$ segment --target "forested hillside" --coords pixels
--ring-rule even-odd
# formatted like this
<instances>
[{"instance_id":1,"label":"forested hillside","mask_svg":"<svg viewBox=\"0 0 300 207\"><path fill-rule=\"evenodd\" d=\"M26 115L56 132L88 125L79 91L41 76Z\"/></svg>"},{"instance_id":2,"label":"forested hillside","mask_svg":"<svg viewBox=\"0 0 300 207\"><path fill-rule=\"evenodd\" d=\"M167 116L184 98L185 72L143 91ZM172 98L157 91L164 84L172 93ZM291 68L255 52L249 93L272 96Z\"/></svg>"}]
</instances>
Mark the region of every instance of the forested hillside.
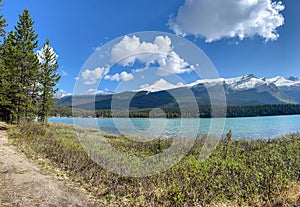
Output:
<instances>
[{"instance_id":1,"label":"forested hillside","mask_svg":"<svg viewBox=\"0 0 300 207\"><path fill-rule=\"evenodd\" d=\"M211 106L206 106L199 106L199 109L192 108L194 109L185 108L183 112L178 108L166 107L161 109L164 111L157 114L151 109L131 109L130 111L122 110L94 110L96 111L73 108L65 106L55 106L50 114L51 116L70 117L93 117L100 118L123 117L142 118L146 118L150 117L150 113L153 118L212 118ZM275 104L273 105L259 105L241 106L227 106L227 110L226 117L248 117L265 116L288 115L295 115L300 114L300 104Z\"/></svg>"}]
</instances>

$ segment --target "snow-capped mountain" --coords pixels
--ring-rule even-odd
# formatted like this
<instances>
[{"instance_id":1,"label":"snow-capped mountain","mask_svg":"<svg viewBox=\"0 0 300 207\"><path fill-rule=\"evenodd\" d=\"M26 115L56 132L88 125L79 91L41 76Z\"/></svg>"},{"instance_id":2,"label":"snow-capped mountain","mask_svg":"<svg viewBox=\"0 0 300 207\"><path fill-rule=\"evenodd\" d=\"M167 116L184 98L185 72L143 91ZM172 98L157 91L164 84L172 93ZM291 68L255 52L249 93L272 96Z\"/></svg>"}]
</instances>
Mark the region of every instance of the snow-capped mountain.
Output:
<instances>
[{"instance_id":1,"label":"snow-capped mountain","mask_svg":"<svg viewBox=\"0 0 300 207\"><path fill-rule=\"evenodd\" d=\"M212 79L208 79L198 80L196 82L189 84L187 84L188 87L192 87L199 84L203 84L207 86L210 86L216 84L225 84L229 86L233 89L238 90L246 90L259 87L264 85L267 84L263 78L257 78L253 75L252 74L248 75L239 77L225 79L225 78Z\"/></svg>"},{"instance_id":2,"label":"snow-capped mountain","mask_svg":"<svg viewBox=\"0 0 300 207\"><path fill-rule=\"evenodd\" d=\"M266 81L269 83L273 83L278 87L287 87L296 86L300 86L300 79L295 77L285 78L281 76L276 76L278 77L267 79Z\"/></svg>"},{"instance_id":3,"label":"snow-capped mountain","mask_svg":"<svg viewBox=\"0 0 300 207\"><path fill-rule=\"evenodd\" d=\"M170 83L162 78L152 84L144 85L140 90L123 92L115 94L96 94L95 102L91 103L86 97L78 97L81 101L77 108L89 109L95 106L97 110L106 109L110 109L112 99L122 107L129 103L125 102L130 98L130 107L138 109L148 108L177 107L178 101L186 106L189 106L188 100L196 99L198 105L210 105L210 97L207 88L223 85L226 96L227 105L252 105L275 104L285 104L289 103L294 104L300 104L300 79L295 77L286 78L279 76L272 78L259 78L252 75L240 76L242 77L230 78L206 79L198 80L192 83L186 84L180 83ZM57 101L57 105L72 106L72 96L62 98ZM175 100L173 95L179 99L181 100ZM191 90L193 95L192 99L191 98Z\"/></svg>"},{"instance_id":4,"label":"snow-capped mountain","mask_svg":"<svg viewBox=\"0 0 300 207\"><path fill-rule=\"evenodd\" d=\"M180 82L179 83L175 85L166 81L167 80L161 79L157 81L150 85L146 84L141 87L142 88L136 91L142 91L155 92L160 91L173 89L181 87L185 86L184 85L184 84Z\"/></svg>"},{"instance_id":5,"label":"snow-capped mountain","mask_svg":"<svg viewBox=\"0 0 300 207\"><path fill-rule=\"evenodd\" d=\"M300 79L295 77L285 78L281 76L274 77L269 79L263 78L258 78L252 74L233 78L224 79L226 78L210 79L204 79L198 80L192 83L186 84L181 83L175 84L170 83L163 79L157 81L150 85L146 85L137 91L143 91L154 92L173 89L177 88L186 87L192 87L197 85L202 84L206 86L212 86L218 84L225 84L233 90L240 90L238 91L247 90L275 84L276 87L292 87L290 86L300 87Z\"/></svg>"},{"instance_id":6,"label":"snow-capped mountain","mask_svg":"<svg viewBox=\"0 0 300 207\"><path fill-rule=\"evenodd\" d=\"M138 91L139 92L156 93L161 91L165 91L172 90L183 91L185 87L190 89L198 96L202 98L199 99L205 100L205 98L208 103L207 97L208 95L206 91L207 87L213 87L217 85L222 85L225 91L228 104L233 105L246 104L269 104L292 103L300 103L300 79L296 77L285 78L281 76L276 77L267 79L268 78L259 78L252 74L231 78L204 79L198 80L192 83L186 84L181 83L175 84L170 83L163 79L157 81L150 85L147 85Z\"/></svg>"}]
</instances>

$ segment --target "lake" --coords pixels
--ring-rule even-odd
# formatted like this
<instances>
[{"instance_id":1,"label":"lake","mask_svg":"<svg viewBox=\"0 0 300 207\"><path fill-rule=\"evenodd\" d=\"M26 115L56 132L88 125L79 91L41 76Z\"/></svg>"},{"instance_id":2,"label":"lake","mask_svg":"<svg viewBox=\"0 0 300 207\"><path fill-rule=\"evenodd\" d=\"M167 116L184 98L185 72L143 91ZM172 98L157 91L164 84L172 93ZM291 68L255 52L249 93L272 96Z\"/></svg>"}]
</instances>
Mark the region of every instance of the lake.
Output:
<instances>
[{"instance_id":1,"label":"lake","mask_svg":"<svg viewBox=\"0 0 300 207\"><path fill-rule=\"evenodd\" d=\"M118 135L123 134L139 136L151 137L155 138L160 137L172 137L179 133L192 137L196 134L202 135L207 134L209 131L213 133L214 129L210 129L211 123L218 121L224 124L224 129L223 131L218 128L218 133L222 133L224 135L230 130L232 130L233 138L253 139L260 138L273 138L285 134L296 132L300 132L300 115L290 115L286 116L255 117L217 119L202 118L200 119L154 119L126 118L99 118L95 119L91 118L50 118L49 121L70 124L74 124L86 127L98 128L105 132ZM223 129L223 124L221 128Z\"/></svg>"}]
</instances>

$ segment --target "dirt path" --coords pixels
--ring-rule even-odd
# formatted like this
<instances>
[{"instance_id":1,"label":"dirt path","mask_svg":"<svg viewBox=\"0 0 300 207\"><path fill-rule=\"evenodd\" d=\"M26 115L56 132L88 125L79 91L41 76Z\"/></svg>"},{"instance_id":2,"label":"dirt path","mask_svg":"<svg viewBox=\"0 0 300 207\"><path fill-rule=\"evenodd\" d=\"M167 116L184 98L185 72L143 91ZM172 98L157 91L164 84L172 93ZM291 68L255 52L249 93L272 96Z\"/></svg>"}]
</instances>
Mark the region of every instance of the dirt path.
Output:
<instances>
[{"instance_id":1,"label":"dirt path","mask_svg":"<svg viewBox=\"0 0 300 207\"><path fill-rule=\"evenodd\" d=\"M5 131L0 131L0 207L16 206L25 207L41 206L62 207L67 207L72 206L76 207L87 206L95 206L87 202L87 199L76 190L66 185L65 181L61 181L57 178L48 174L15 150L14 147L8 145L7 135Z\"/></svg>"}]
</instances>

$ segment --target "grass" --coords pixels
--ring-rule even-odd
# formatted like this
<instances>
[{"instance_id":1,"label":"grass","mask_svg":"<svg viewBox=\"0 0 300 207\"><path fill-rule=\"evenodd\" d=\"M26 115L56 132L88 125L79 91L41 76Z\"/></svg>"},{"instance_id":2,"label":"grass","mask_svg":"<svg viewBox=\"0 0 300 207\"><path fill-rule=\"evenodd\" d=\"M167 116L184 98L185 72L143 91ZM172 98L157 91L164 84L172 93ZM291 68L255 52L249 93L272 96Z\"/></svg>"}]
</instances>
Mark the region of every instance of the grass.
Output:
<instances>
[{"instance_id":1,"label":"grass","mask_svg":"<svg viewBox=\"0 0 300 207\"><path fill-rule=\"evenodd\" d=\"M31 171L29 170L22 170L15 173L18 174L25 174Z\"/></svg>"},{"instance_id":2,"label":"grass","mask_svg":"<svg viewBox=\"0 0 300 207\"><path fill-rule=\"evenodd\" d=\"M295 206L300 205L299 193L298 195L300 176L300 134L290 134L278 139L245 141L246 140L221 141L209 158L202 162L197 161L205 138L197 139L193 147L181 161L170 169L160 174L146 177L134 178L119 176L104 169L90 158L84 150L78 139L76 132L72 126L59 124L44 125L36 123L24 123L16 127L12 127L9 131L9 137L10 143L16 146L33 159L40 160L47 160L47 164L52 166L67 174L70 179L80 183L97 198L100 205L115 206L121 205L126 206ZM133 139L128 137L102 134L116 150L121 151L129 155L136 155L142 157L152 156L169 148L174 140L170 139L160 139L144 142L138 138ZM97 130L87 129L80 129L78 133L86 134L85 144L95 149L94 153L103 153L97 150L103 143Z\"/></svg>"}]
</instances>

